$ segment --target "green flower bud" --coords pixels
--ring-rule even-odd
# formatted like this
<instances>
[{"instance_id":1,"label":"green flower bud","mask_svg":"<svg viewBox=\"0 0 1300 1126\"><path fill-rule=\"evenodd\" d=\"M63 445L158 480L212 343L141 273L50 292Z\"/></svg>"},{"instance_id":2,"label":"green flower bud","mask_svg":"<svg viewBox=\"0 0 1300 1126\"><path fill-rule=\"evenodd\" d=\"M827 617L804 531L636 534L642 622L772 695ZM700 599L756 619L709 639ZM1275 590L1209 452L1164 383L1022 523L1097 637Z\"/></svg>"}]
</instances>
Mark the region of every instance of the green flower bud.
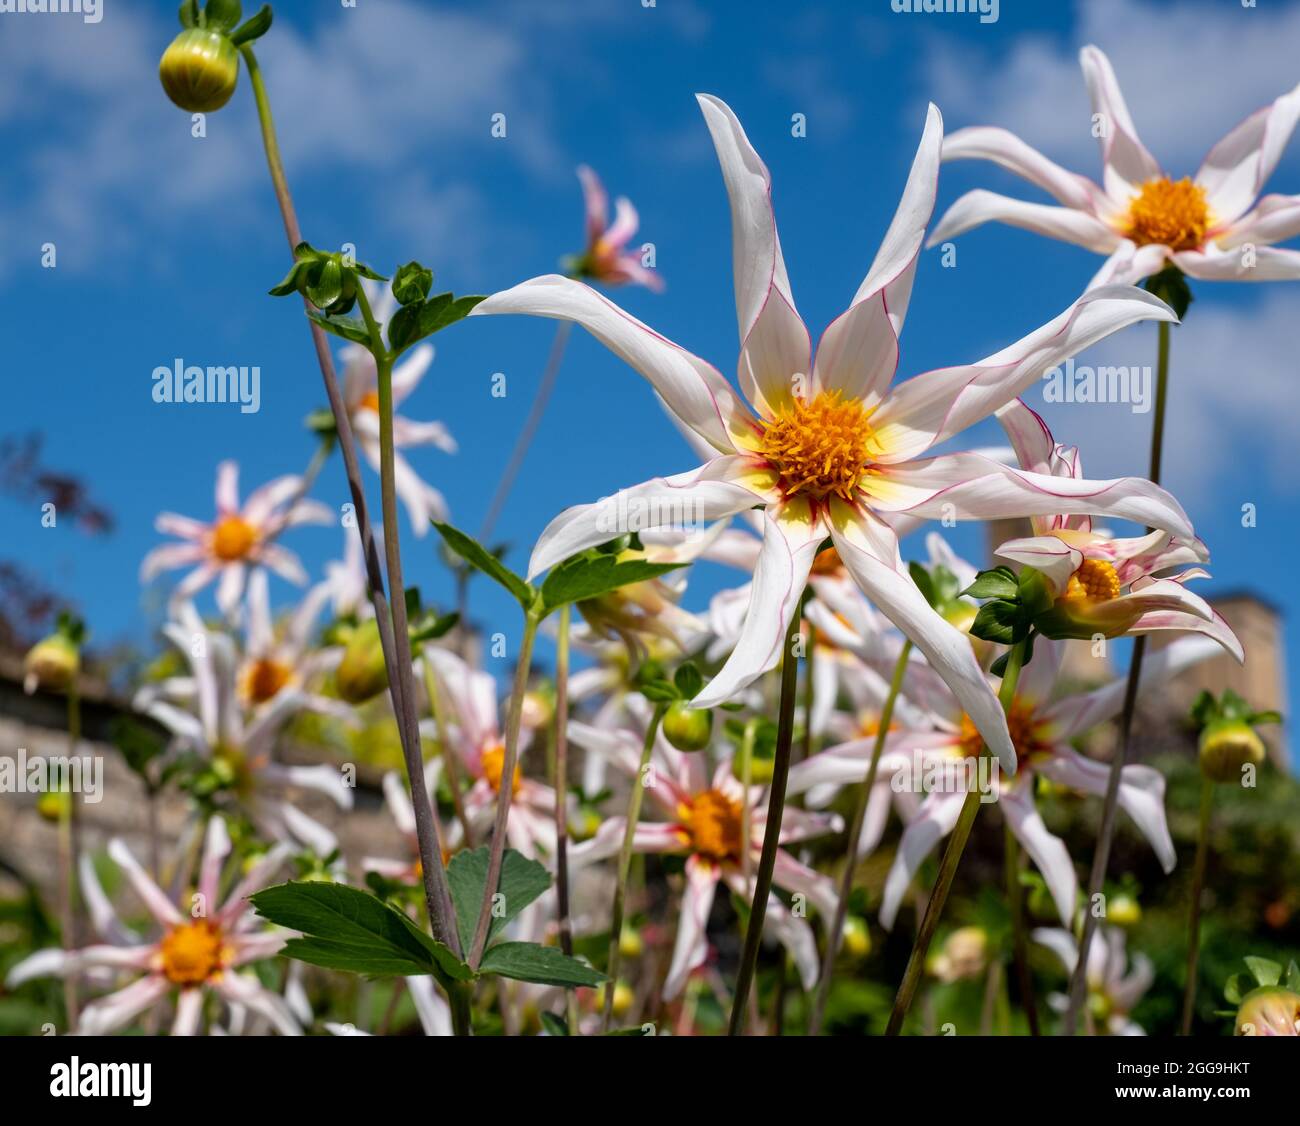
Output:
<instances>
[{"instance_id":1,"label":"green flower bud","mask_svg":"<svg viewBox=\"0 0 1300 1126\"><path fill-rule=\"evenodd\" d=\"M37 801L36 808L39 816L46 821L57 823L64 819L71 807L70 793L61 790L42 793Z\"/></svg>"},{"instance_id":2,"label":"green flower bud","mask_svg":"<svg viewBox=\"0 0 1300 1126\"><path fill-rule=\"evenodd\" d=\"M1254 990L1247 994L1240 1005L1235 1021L1234 1034L1240 1036L1300 1036L1300 995L1280 986L1265 986Z\"/></svg>"},{"instance_id":3,"label":"green flower bud","mask_svg":"<svg viewBox=\"0 0 1300 1126\"><path fill-rule=\"evenodd\" d=\"M843 935L843 946L844 952L854 959L864 959L871 953L872 943L869 930L865 920L857 916L848 916L845 920Z\"/></svg>"},{"instance_id":4,"label":"green flower bud","mask_svg":"<svg viewBox=\"0 0 1300 1126\"><path fill-rule=\"evenodd\" d=\"M1142 910L1140 904L1134 896L1127 892L1120 892L1110 898L1107 910L1107 918L1109 922L1116 926L1127 929L1134 927L1142 920Z\"/></svg>"},{"instance_id":5,"label":"green flower bud","mask_svg":"<svg viewBox=\"0 0 1300 1126\"><path fill-rule=\"evenodd\" d=\"M27 653L24 663L24 689L29 694L33 693L38 687L46 691L65 692L73 683L80 670L80 657L78 645L64 633L58 632L40 641Z\"/></svg>"},{"instance_id":6,"label":"green flower bud","mask_svg":"<svg viewBox=\"0 0 1300 1126\"><path fill-rule=\"evenodd\" d=\"M749 781L751 785L767 785L772 781L774 770L774 747L769 745L760 745L760 740L755 739L739 746L733 758L732 773L739 780L743 780L747 759L749 766Z\"/></svg>"},{"instance_id":7,"label":"green flower bud","mask_svg":"<svg viewBox=\"0 0 1300 1126\"><path fill-rule=\"evenodd\" d=\"M712 713L706 709L696 709L681 701L671 706L664 716L662 724L663 731L670 744L681 752L699 752L710 744L713 720Z\"/></svg>"},{"instance_id":8,"label":"green flower bud","mask_svg":"<svg viewBox=\"0 0 1300 1126\"><path fill-rule=\"evenodd\" d=\"M388 685L387 672L377 622L372 618L358 626L349 641L335 675L339 696L350 704L359 705L379 695Z\"/></svg>"},{"instance_id":9,"label":"green flower bud","mask_svg":"<svg viewBox=\"0 0 1300 1126\"><path fill-rule=\"evenodd\" d=\"M231 98L236 88L239 71L238 50L226 35L210 29L195 27L183 30L165 51L160 62L159 75L163 88L173 103L190 113L210 113L221 109Z\"/></svg>"},{"instance_id":10,"label":"green flower bud","mask_svg":"<svg viewBox=\"0 0 1300 1126\"><path fill-rule=\"evenodd\" d=\"M1240 783L1243 769L1248 764L1257 767L1264 761L1266 754L1264 743L1248 722L1243 719L1230 717L1213 721L1203 729L1199 742L1199 759L1202 772L1206 778L1217 783Z\"/></svg>"}]
</instances>

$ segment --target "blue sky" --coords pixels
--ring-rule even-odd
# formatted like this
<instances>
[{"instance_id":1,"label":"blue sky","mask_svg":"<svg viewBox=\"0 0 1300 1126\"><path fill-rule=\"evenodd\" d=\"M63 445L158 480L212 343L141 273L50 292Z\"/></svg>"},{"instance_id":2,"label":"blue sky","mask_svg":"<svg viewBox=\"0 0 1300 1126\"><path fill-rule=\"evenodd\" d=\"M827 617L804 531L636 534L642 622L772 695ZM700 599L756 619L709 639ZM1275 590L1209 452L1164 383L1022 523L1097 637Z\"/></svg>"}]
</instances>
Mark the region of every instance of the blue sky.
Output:
<instances>
[{"instance_id":1,"label":"blue sky","mask_svg":"<svg viewBox=\"0 0 1300 1126\"><path fill-rule=\"evenodd\" d=\"M582 241L581 201L573 166L585 161L637 205L669 290L617 294L633 313L726 372L734 371L736 347L726 197L693 92L709 91L731 103L772 172L778 222L797 301L815 334L848 303L895 208L931 98L948 126L1003 124L1078 172L1100 174L1076 51L1093 41L1110 54L1144 140L1174 176L1193 173L1205 151L1235 122L1300 81L1300 5L1097 0L1080 5L1003 2L996 24L967 15L894 14L888 2L705 4L697 0L439 3L410 0L279 0L273 31L258 44L306 237L320 246L354 242L361 258L384 272L414 256L434 268L440 288L485 293L550 270ZM23 14L0 15L0 137L8 157L0 171L0 264L8 374L1 434L44 433L46 461L84 476L119 521L112 536L90 539L66 524L44 530L35 506L0 497L9 535L5 550L78 603L99 639L146 639L157 609L136 578L160 509L209 518L215 464L237 457L245 488L306 465L314 447L300 420L325 400L299 309L265 295L286 269L286 249L261 157L247 80L199 140L156 83L157 58L176 30L173 4L105 0L103 21ZM1175 331L1166 475L1215 557L1207 592L1252 587L1285 609L1290 653L1299 651L1291 524L1300 474L1294 431L1297 286L1201 284L1187 324ZM574 334L553 404L499 529L520 569L538 532L562 508L692 464L691 455L636 376L581 332ZM1091 253L992 225L960 238L955 269L923 256L904 339L900 375L979 358L1015 341L1071 303L1100 262ZM496 319L467 322L438 337L436 362L405 413L444 421L460 441L459 455L417 450L414 465L447 494L456 523L476 528L528 407L554 328L549 322ZM1150 417L1115 405L1059 405L1045 412L1061 440L1080 445L1089 476L1144 474ZM151 371L180 357L188 363L260 366L262 410L153 403ZM1036 199L1034 190L987 164L945 166L939 208L975 185ZM408 577L435 597L450 597L431 535L417 541L402 523ZM1139 325L1093 351L1092 361L1153 364L1155 329ZM341 544L337 529L303 529L288 539L316 575ZM509 605L480 584L472 610L489 631L516 632ZM1300 192L1300 143L1291 145L1268 189ZM334 506L348 498L337 458L314 494ZM734 575L701 573L690 606ZM978 557L981 531L962 527L955 545ZM57 244L58 268L41 269L41 244ZM1241 527L1241 505L1257 505L1258 527ZM494 113L506 114L507 137L490 136ZM991 425L970 435L971 445L998 440ZM495 372L506 373L508 396L491 396ZM794 113L806 114L807 136L791 136ZM1291 660L1290 698L1296 698L1300 662Z\"/></svg>"}]
</instances>

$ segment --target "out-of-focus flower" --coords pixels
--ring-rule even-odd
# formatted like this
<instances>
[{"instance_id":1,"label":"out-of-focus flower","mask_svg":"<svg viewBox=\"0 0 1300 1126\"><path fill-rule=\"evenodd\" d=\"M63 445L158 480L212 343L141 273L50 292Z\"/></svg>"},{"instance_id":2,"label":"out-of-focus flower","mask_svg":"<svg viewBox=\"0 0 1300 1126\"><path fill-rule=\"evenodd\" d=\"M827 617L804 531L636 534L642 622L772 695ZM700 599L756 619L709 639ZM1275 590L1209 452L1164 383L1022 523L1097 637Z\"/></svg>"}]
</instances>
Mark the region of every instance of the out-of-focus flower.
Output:
<instances>
[{"instance_id":1,"label":"out-of-focus flower","mask_svg":"<svg viewBox=\"0 0 1300 1126\"><path fill-rule=\"evenodd\" d=\"M928 972L946 984L978 977L983 974L987 964L989 949L988 934L981 926L967 926L959 928L948 935L943 944L929 959L926 967Z\"/></svg>"},{"instance_id":2,"label":"out-of-focus flower","mask_svg":"<svg viewBox=\"0 0 1300 1126\"><path fill-rule=\"evenodd\" d=\"M587 245L583 253L568 261L566 267L572 275L610 286L615 286L631 283L643 285L655 292L664 290L664 282L658 273L642 264L640 251L628 249L627 244L635 234L639 225L638 215L630 200L622 196L616 198L614 222L609 222L607 193L595 172L588 166L582 165L576 170L584 192Z\"/></svg>"},{"instance_id":3,"label":"out-of-focus flower","mask_svg":"<svg viewBox=\"0 0 1300 1126\"><path fill-rule=\"evenodd\" d=\"M378 472L380 467L378 376L373 357L367 349L357 344L344 346L343 394L350 421L359 446L373 469ZM397 493L407 510L413 534L419 539L428 533L431 521L447 520L448 509L442 493L420 477L401 454L395 454L395 481ZM393 437L396 450L432 445L448 454L456 454L458 446L445 425L437 421L419 422L394 414ZM434 347L426 341L412 349L392 372L392 394L394 411L413 393L434 359ZM373 307L373 314L382 328L398 307L391 289L362 280Z\"/></svg>"},{"instance_id":4,"label":"out-of-focus flower","mask_svg":"<svg viewBox=\"0 0 1300 1126\"><path fill-rule=\"evenodd\" d=\"M329 702L311 692L307 685L338 662L338 650L315 648L311 643L317 617L331 592L325 582L314 586L278 631L271 617L267 576L264 571L255 571L249 580L246 607L246 642L239 661L238 684L240 699L246 707L259 708L269 704L282 690L295 688L304 694L303 703L321 710L332 710Z\"/></svg>"},{"instance_id":5,"label":"out-of-focus flower","mask_svg":"<svg viewBox=\"0 0 1300 1126\"><path fill-rule=\"evenodd\" d=\"M1186 581L1209 576L1199 565L1172 575L1171 568L1208 561L1209 553L1200 539L1173 536L1164 530L1133 538L1116 538L1094 527L1087 515L1043 515L1032 518L1033 536L1005 542L995 550L999 557L1032 567L1042 574L1056 603L1036 624L1050 636L1088 638L1176 631L1200 632L1214 639L1240 662L1245 659L1241 644L1224 619L1200 597L1186 588ZM1059 478L1082 479L1079 451L1057 444L1042 418L1018 400L997 412L1024 469Z\"/></svg>"},{"instance_id":6,"label":"out-of-focus flower","mask_svg":"<svg viewBox=\"0 0 1300 1126\"><path fill-rule=\"evenodd\" d=\"M1007 770L1014 770L1014 752L1003 715L964 637L934 612L909 576L885 513L981 520L1064 511L1130 517L1186 536L1191 528L1176 501L1153 484L1135 479L1087 483L1026 473L974 452L925 457L925 453L982 420L1038 380L1041 373L1128 324L1176 318L1166 304L1133 288L1096 289L1022 341L978 364L935 370L889 388L898 363L898 340L935 191L943 124L932 106L912 174L880 252L847 311L827 328L814 359L807 329L796 313L771 207L769 176L730 109L714 97L699 97L714 139L731 203L738 319L742 342L738 378L752 411L713 367L639 323L588 286L559 276L537 278L485 299L471 314L529 314L576 321L647 378L679 421L710 445L715 455L698 470L642 483L603 501L566 510L544 530L529 562L531 577L635 524L640 529L719 519L760 508L765 532L744 626L732 656L694 702L708 708L727 701L775 665L815 558L828 535L854 582L917 646L952 687Z\"/></svg>"},{"instance_id":7,"label":"out-of-focus flower","mask_svg":"<svg viewBox=\"0 0 1300 1126\"><path fill-rule=\"evenodd\" d=\"M160 513L154 524L159 532L179 537L183 542L154 548L141 563L141 582L148 582L164 570L198 564L178 585L173 596L177 602L190 598L218 577L217 602L224 614L232 615L244 593L247 576L251 569L265 566L296 585L305 585L308 579L297 556L275 542L286 528L308 523L329 524L335 517L326 506L302 496L303 478L294 475L282 476L255 490L241 507L239 499L237 462L227 460L218 466L215 496L216 517L210 524L171 513Z\"/></svg>"},{"instance_id":8,"label":"out-of-focus flower","mask_svg":"<svg viewBox=\"0 0 1300 1126\"><path fill-rule=\"evenodd\" d=\"M29 696L39 689L49 692L67 692L74 684L81 668L81 645L85 637L85 628L82 622L65 612L60 614L55 632L40 641L27 652L24 659L24 690Z\"/></svg>"},{"instance_id":9,"label":"out-of-focus flower","mask_svg":"<svg viewBox=\"0 0 1300 1126\"><path fill-rule=\"evenodd\" d=\"M1130 1019L1130 1014L1154 981L1154 968L1149 958L1140 953L1133 956L1131 971L1128 965L1125 931L1117 927L1107 927L1090 947L1087 966L1088 1010L1090 1018L1098 1030L1112 1035L1145 1036L1144 1030ZM1078 959L1077 943L1071 931L1058 928L1035 928L1030 937L1057 955L1068 975L1073 975ZM1064 1012L1069 1002L1062 993L1049 996L1049 1003L1057 1012Z\"/></svg>"},{"instance_id":10,"label":"out-of-focus flower","mask_svg":"<svg viewBox=\"0 0 1300 1126\"><path fill-rule=\"evenodd\" d=\"M141 688L134 701L136 709L154 718L172 733L175 747L193 752L205 767L199 796L218 803L229 800L246 813L260 830L272 839L298 841L324 858L338 846L334 834L283 796L284 789L301 788L322 792L343 809L351 808L353 796L338 767L324 763L310 766L288 765L272 761L273 746L284 724L297 712L306 708L352 723L355 715L347 705L308 693L296 686L284 685L267 702L247 710L241 700L238 656L230 636L206 627L191 603L183 603L162 632L187 659L191 676L173 678Z\"/></svg>"},{"instance_id":11,"label":"out-of-focus flower","mask_svg":"<svg viewBox=\"0 0 1300 1126\"><path fill-rule=\"evenodd\" d=\"M928 241L933 246L993 219L1069 242L1110 257L1092 284L1138 281L1172 265L1188 275L1207 280L1291 280L1300 278L1300 252L1268 245L1300 235L1300 196L1260 195L1300 118L1300 86L1252 114L1213 147L1194 178L1172 179L1140 142L1109 60L1096 46L1085 46L1079 58L1099 129L1103 167L1102 185L1064 169L1003 128L975 127L955 131L943 144L943 160L978 158L993 161L1054 196L1061 206L1024 202L980 189L965 194L944 215Z\"/></svg>"},{"instance_id":12,"label":"out-of-focus flower","mask_svg":"<svg viewBox=\"0 0 1300 1126\"><path fill-rule=\"evenodd\" d=\"M638 779L642 738L633 731L600 730L575 721L568 726L571 740L587 751L606 758L645 791L666 820L640 822L635 826L634 851L686 856L686 881L675 948L664 987L664 999L676 998L691 973L705 963L708 949L706 927L719 881L748 902L753 896L752 875L758 863L766 821L767 799L765 787L753 785L747 793L734 775L730 761L721 762L710 778L701 755L679 753L659 733L652 755L653 778ZM791 952L806 990L814 986L819 966L815 941L805 917L808 904L828 919L832 917L837 897L831 880L799 862L785 847L777 850L773 884L803 898L805 911L794 911L775 895L770 896L764 928ZM570 856L575 872L583 865L618 854L626 831L626 817L607 818L593 838L573 847ZM788 844L838 830L839 818L787 807L782 821L780 842ZM750 832L749 856L746 862L743 828L747 806Z\"/></svg>"},{"instance_id":13,"label":"out-of-focus flower","mask_svg":"<svg viewBox=\"0 0 1300 1126\"><path fill-rule=\"evenodd\" d=\"M220 875L231 846L224 819L215 816L208 822L198 885L189 911L177 906L147 874L120 840L110 842L109 853L164 934L158 940L143 944L121 924L96 882L91 914L104 944L71 951L42 950L12 967L6 982L12 988L27 980L46 975L64 976L106 970L144 974L131 984L89 1004L82 1012L76 1029L82 1035L104 1035L123 1027L173 992L177 996L172 1035L192 1035L199 1032L205 995L210 989L231 1006L241 1006L265 1018L282 1035L302 1032L281 996L263 987L254 974L236 972L241 966L274 956L292 934L284 931L268 932L250 912L246 897L265 886L287 857L287 849L277 846L253 864L224 900L220 900Z\"/></svg>"}]
</instances>

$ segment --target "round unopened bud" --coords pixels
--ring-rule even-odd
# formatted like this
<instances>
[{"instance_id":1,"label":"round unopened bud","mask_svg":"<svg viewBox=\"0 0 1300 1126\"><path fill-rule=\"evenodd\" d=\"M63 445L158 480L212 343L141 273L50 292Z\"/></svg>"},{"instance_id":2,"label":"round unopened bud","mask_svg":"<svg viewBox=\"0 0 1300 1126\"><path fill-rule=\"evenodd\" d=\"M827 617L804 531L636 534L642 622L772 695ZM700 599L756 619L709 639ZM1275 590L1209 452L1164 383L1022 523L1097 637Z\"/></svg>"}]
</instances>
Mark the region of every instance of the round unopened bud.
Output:
<instances>
[{"instance_id":1,"label":"round unopened bud","mask_svg":"<svg viewBox=\"0 0 1300 1126\"><path fill-rule=\"evenodd\" d=\"M1243 999L1237 1014L1234 1030L1236 1036L1300 1036L1300 995L1280 986L1267 986L1253 990Z\"/></svg>"},{"instance_id":2,"label":"round unopened bud","mask_svg":"<svg viewBox=\"0 0 1300 1126\"><path fill-rule=\"evenodd\" d=\"M24 689L29 695L38 689L55 692L66 691L73 683L80 670L80 656L78 646L68 637L60 633L55 633L39 642L27 653L24 663Z\"/></svg>"},{"instance_id":3,"label":"round unopened bud","mask_svg":"<svg viewBox=\"0 0 1300 1126\"><path fill-rule=\"evenodd\" d=\"M1126 892L1122 892L1110 897L1107 909L1107 919L1111 924L1127 929L1134 927L1142 920L1142 910L1140 904L1132 894Z\"/></svg>"},{"instance_id":4,"label":"round unopened bud","mask_svg":"<svg viewBox=\"0 0 1300 1126\"><path fill-rule=\"evenodd\" d=\"M349 704L359 705L379 695L388 685L387 672L377 622L371 619L358 626L349 640L335 674L336 685L340 697Z\"/></svg>"},{"instance_id":5,"label":"round unopened bud","mask_svg":"<svg viewBox=\"0 0 1300 1126\"><path fill-rule=\"evenodd\" d=\"M529 690L524 697L522 712L522 723L525 728L538 729L550 726L555 716L555 694L548 688Z\"/></svg>"},{"instance_id":6,"label":"round unopened bud","mask_svg":"<svg viewBox=\"0 0 1300 1126\"><path fill-rule=\"evenodd\" d=\"M845 919L843 935L843 949L846 954L855 959L864 959L871 953L872 943L869 930L865 920L857 916L849 916Z\"/></svg>"},{"instance_id":7,"label":"round unopened bud","mask_svg":"<svg viewBox=\"0 0 1300 1126\"><path fill-rule=\"evenodd\" d=\"M35 804L39 816L46 821L58 823L63 820L71 805L70 796L67 791L57 790L42 793Z\"/></svg>"},{"instance_id":8,"label":"round unopened bud","mask_svg":"<svg viewBox=\"0 0 1300 1126\"><path fill-rule=\"evenodd\" d=\"M634 928L625 926L620 933L619 948L621 956L628 958L640 957L644 950L644 942L639 931Z\"/></svg>"},{"instance_id":9,"label":"round unopened bud","mask_svg":"<svg viewBox=\"0 0 1300 1126\"><path fill-rule=\"evenodd\" d=\"M1241 782L1242 768L1248 765L1258 767L1266 758L1266 749L1260 737L1248 723L1241 719L1220 719L1212 722L1205 727L1199 741L1199 758L1201 770L1205 777L1216 783Z\"/></svg>"},{"instance_id":10,"label":"round unopened bud","mask_svg":"<svg viewBox=\"0 0 1300 1126\"><path fill-rule=\"evenodd\" d=\"M665 714L662 725L665 736L673 747L684 752L697 752L706 748L710 743L713 719L711 712L706 709L695 709L680 701L671 706Z\"/></svg>"},{"instance_id":11,"label":"round unopened bud","mask_svg":"<svg viewBox=\"0 0 1300 1126\"><path fill-rule=\"evenodd\" d=\"M227 36L217 31L201 28L189 28L180 33L163 54L159 68L159 76L165 92L174 104L190 113L209 113L221 109L230 99L236 88L239 70L238 50Z\"/></svg>"},{"instance_id":12,"label":"round unopened bud","mask_svg":"<svg viewBox=\"0 0 1300 1126\"><path fill-rule=\"evenodd\" d=\"M748 763L749 781L751 785L766 785L772 781L774 770L774 758L767 754L759 753L754 745L755 741L748 741L739 747L733 758L732 774L739 780L744 780L746 764Z\"/></svg>"},{"instance_id":13,"label":"round unopened bud","mask_svg":"<svg viewBox=\"0 0 1300 1126\"><path fill-rule=\"evenodd\" d=\"M631 1007L635 999L635 994L629 985L621 981L614 986L612 1006L613 1015L620 1016L626 1013ZM604 1009L606 991L610 985L607 981L596 988L595 995L595 1002L597 1009Z\"/></svg>"}]
</instances>

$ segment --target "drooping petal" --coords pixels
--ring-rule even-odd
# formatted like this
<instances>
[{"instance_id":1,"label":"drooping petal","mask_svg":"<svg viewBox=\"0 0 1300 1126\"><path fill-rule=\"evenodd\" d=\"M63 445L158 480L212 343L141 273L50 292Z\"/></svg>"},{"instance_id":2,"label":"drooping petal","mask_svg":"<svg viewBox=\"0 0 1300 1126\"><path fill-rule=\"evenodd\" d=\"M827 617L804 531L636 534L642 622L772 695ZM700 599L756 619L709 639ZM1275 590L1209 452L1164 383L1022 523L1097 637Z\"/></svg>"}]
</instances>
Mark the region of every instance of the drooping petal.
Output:
<instances>
[{"instance_id":1,"label":"drooping petal","mask_svg":"<svg viewBox=\"0 0 1300 1126\"><path fill-rule=\"evenodd\" d=\"M1058 596L1063 593L1070 578L1083 562L1083 553L1056 536L1046 535L1009 540L998 546L994 552L996 558L1036 568L1045 576Z\"/></svg>"},{"instance_id":2,"label":"drooping petal","mask_svg":"<svg viewBox=\"0 0 1300 1126\"><path fill-rule=\"evenodd\" d=\"M1053 320L1006 349L975 364L935 370L915 376L892 389L873 418L877 440L884 452L878 460L891 463L910 458L985 418L1032 386L1045 372L1120 329L1143 320L1176 321L1173 311L1155 296L1134 288L1115 286L1089 291Z\"/></svg>"},{"instance_id":3,"label":"drooping petal","mask_svg":"<svg viewBox=\"0 0 1300 1126\"><path fill-rule=\"evenodd\" d=\"M214 987L230 1003L243 1006L266 1019L281 1035L302 1035L302 1030L283 998L262 986L255 976L247 974L226 973Z\"/></svg>"},{"instance_id":4,"label":"drooping petal","mask_svg":"<svg viewBox=\"0 0 1300 1126\"><path fill-rule=\"evenodd\" d=\"M177 1000L176 1014L171 1030L171 1036L192 1036L198 1033L202 1012L204 996L201 988L194 987L180 990Z\"/></svg>"},{"instance_id":5,"label":"drooping petal","mask_svg":"<svg viewBox=\"0 0 1300 1126\"><path fill-rule=\"evenodd\" d=\"M1259 200L1258 204L1214 240L1220 248L1231 249L1249 243L1257 245L1281 242L1300 234L1300 196L1289 196L1270 194Z\"/></svg>"},{"instance_id":6,"label":"drooping petal","mask_svg":"<svg viewBox=\"0 0 1300 1126\"><path fill-rule=\"evenodd\" d=\"M476 306L471 315L524 314L577 322L654 385L671 411L718 450L728 454L736 449L734 437L750 431L749 414L719 372L704 361L662 337L586 285L557 275L546 275L493 295Z\"/></svg>"},{"instance_id":7,"label":"drooping petal","mask_svg":"<svg viewBox=\"0 0 1300 1126\"><path fill-rule=\"evenodd\" d=\"M1063 841L1048 831L1034 803L1032 786L1003 788L999 804L1012 830L1042 875L1064 925L1068 927L1073 924L1078 882L1074 867Z\"/></svg>"},{"instance_id":8,"label":"drooping petal","mask_svg":"<svg viewBox=\"0 0 1300 1126\"><path fill-rule=\"evenodd\" d=\"M594 503L571 507L552 520L538 539L529 562L529 579L579 552L629 532L669 526L696 528L715 520L723 519L768 500L768 493L757 491L773 477L750 459L734 456L717 458L695 470L665 478L656 478Z\"/></svg>"},{"instance_id":9,"label":"drooping petal","mask_svg":"<svg viewBox=\"0 0 1300 1126\"><path fill-rule=\"evenodd\" d=\"M707 956L707 925L720 874L716 865L697 856L691 856L686 863L686 886L682 896L677 934L670 966L664 985L662 994L664 1001L671 1001L681 993L690 974L704 963Z\"/></svg>"},{"instance_id":10,"label":"drooping petal","mask_svg":"<svg viewBox=\"0 0 1300 1126\"><path fill-rule=\"evenodd\" d=\"M968 637L938 615L915 585L902 562L894 532L869 513L861 513L836 500L831 505L831 532L837 551L856 582L876 607L910 638L950 688L1008 774L1016 771L1016 755L1007 727L1005 715L973 653Z\"/></svg>"},{"instance_id":11,"label":"drooping petal","mask_svg":"<svg viewBox=\"0 0 1300 1126\"><path fill-rule=\"evenodd\" d=\"M917 815L907 826L902 835L894 862L884 884L878 920L886 931L891 931L904 896L920 866L941 840L953 831L966 796L962 793L947 793L937 792L929 795L922 803Z\"/></svg>"},{"instance_id":12,"label":"drooping petal","mask_svg":"<svg viewBox=\"0 0 1300 1126\"><path fill-rule=\"evenodd\" d=\"M78 1024L78 1032L83 1035L94 1036L106 1035L127 1025L137 1016L149 1008L164 996L170 987L168 980L160 975L151 974L118 991L91 1003L83 1009Z\"/></svg>"},{"instance_id":13,"label":"drooping petal","mask_svg":"<svg viewBox=\"0 0 1300 1126\"><path fill-rule=\"evenodd\" d=\"M1159 272L1170 257L1169 248L1161 244L1146 244L1138 247L1130 239L1123 239L1086 286L1088 290L1111 285L1133 285Z\"/></svg>"},{"instance_id":14,"label":"drooping petal","mask_svg":"<svg viewBox=\"0 0 1300 1126\"><path fill-rule=\"evenodd\" d=\"M1098 129L1104 167L1104 185L1111 200L1122 205L1145 181L1161 176L1160 166L1139 139L1110 62L1099 48L1089 45L1081 50L1080 61Z\"/></svg>"},{"instance_id":15,"label":"drooping petal","mask_svg":"<svg viewBox=\"0 0 1300 1126\"><path fill-rule=\"evenodd\" d=\"M781 661L782 643L801 596L824 533L807 500L797 497L773 510L766 511L763 547L754 573L749 604L737 643L725 665L695 699L695 707L712 708L727 701Z\"/></svg>"},{"instance_id":16,"label":"drooping petal","mask_svg":"<svg viewBox=\"0 0 1300 1126\"><path fill-rule=\"evenodd\" d=\"M1295 280L1300 278L1300 251L1268 246L1258 246L1247 253L1244 247L1220 251L1213 247L1198 251L1182 251L1173 255L1174 264L1190 276L1201 280L1258 282Z\"/></svg>"},{"instance_id":17,"label":"drooping petal","mask_svg":"<svg viewBox=\"0 0 1300 1126\"><path fill-rule=\"evenodd\" d=\"M1231 222L1247 211L1259 196L1264 184L1275 168L1300 118L1300 85L1253 113L1227 134L1211 149L1196 176L1196 182L1206 190L1207 203L1213 215L1221 222Z\"/></svg>"},{"instance_id":18,"label":"drooping petal","mask_svg":"<svg viewBox=\"0 0 1300 1126\"><path fill-rule=\"evenodd\" d=\"M951 239L987 222L996 221L1073 244L1098 253L1110 254L1120 245L1121 237L1116 230L1090 213L1066 207L1022 201L983 189L975 189L960 197L945 213L930 236L929 245L933 246Z\"/></svg>"}]
</instances>

